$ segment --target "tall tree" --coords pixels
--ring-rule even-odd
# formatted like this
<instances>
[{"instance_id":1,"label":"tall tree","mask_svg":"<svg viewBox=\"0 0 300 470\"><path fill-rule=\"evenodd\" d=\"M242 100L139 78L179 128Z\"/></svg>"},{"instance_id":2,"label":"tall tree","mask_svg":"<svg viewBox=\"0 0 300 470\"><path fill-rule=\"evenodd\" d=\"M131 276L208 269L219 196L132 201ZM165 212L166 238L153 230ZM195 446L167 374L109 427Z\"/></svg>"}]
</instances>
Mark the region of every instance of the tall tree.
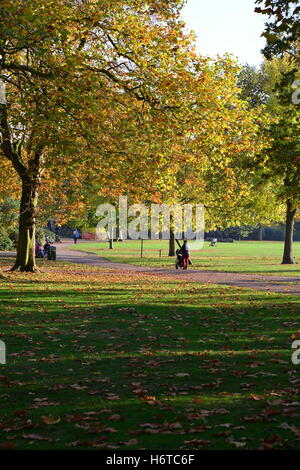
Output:
<instances>
[{"instance_id":1,"label":"tall tree","mask_svg":"<svg viewBox=\"0 0 300 470\"><path fill-rule=\"evenodd\" d=\"M264 130L270 141L269 149L253 160L249 166L255 173L255 178L261 189L261 193L267 193L270 202L278 206L278 213L271 212L277 221L282 214L281 208L284 204L286 208L286 231L284 251L282 263L287 264L294 263L293 248L293 230L295 218L299 207L300 179L299 154L300 150L299 135L299 107L292 102L293 82L298 73L286 55L285 57L268 60L258 69L246 67L238 79L244 96L254 108L259 102L266 103L266 110L272 118L270 123Z\"/></svg>"},{"instance_id":2,"label":"tall tree","mask_svg":"<svg viewBox=\"0 0 300 470\"><path fill-rule=\"evenodd\" d=\"M93 164L96 158L104 160L107 155L106 149L120 132L114 132L121 115L124 123L126 111L131 108L141 109L140 103L157 111L170 109L175 106L169 103L170 87L167 81L173 82L178 74L183 73L184 65L190 57L190 40L183 33L183 26L180 22L178 13L183 1L177 0L170 2L148 0L142 3L136 0L114 2L99 0L49 0L27 0L23 1L5 0L0 4L0 79L7 84L7 101L2 100L0 104L0 123L2 155L11 162L20 179L22 187L20 207L19 238L16 262L14 268L29 271L35 270L34 248L35 222L38 195L44 170L60 165L71 167L76 162ZM114 158L118 158L121 152L119 147L114 153Z\"/></svg>"},{"instance_id":3,"label":"tall tree","mask_svg":"<svg viewBox=\"0 0 300 470\"><path fill-rule=\"evenodd\" d=\"M293 252L293 242L295 218L300 206L300 120L299 107L292 102L293 86L295 77L300 79L300 75L286 59L275 59L266 63L265 67L270 78L270 86L273 78L273 88L271 92L271 97L269 105L270 112L275 119L271 125L269 131L272 138L272 144L268 154L268 161L266 167L266 173L275 181L278 200L284 202L286 206L286 218L285 243L282 264L291 264L295 263Z\"/></svg>"},{"instance_id":4,"label":"tall tree","mask_svg":"<svg viewBox=\"0 0 300 470\"><path fill-rule=\"evenodd\" d=\"M287 71L281 70L281 77L275 87L279 102L277 123L272 128L274 139L272 154L276 160L271 158L271 162L277 167L278 173L283 179L283 185L286 202L286 229L284 255L281 263L290 264L294 262L292 250L294 222L296 213L299 206L299 176L300 171L298 158L300 149L298 137L299 133L299 110L295 103L291 104L291 97L294 93L293 86L297 77L299 80L300 50L300 7L299 0L256 0L257 5L262 3L263 7L256 7L255 12L269 16L269 20L263 34L268 42L263 52L267 60L276 57L284 58L289 57L291 66Z\"/></svg>"}]
</instances>

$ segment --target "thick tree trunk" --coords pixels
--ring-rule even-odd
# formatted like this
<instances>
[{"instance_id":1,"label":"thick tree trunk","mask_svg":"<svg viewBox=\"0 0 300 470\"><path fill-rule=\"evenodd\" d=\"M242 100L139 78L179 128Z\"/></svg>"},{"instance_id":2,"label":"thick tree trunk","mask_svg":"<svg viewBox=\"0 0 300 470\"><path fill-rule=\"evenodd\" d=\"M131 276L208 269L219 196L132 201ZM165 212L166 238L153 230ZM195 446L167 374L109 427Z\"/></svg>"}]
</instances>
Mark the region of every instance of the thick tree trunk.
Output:
<instances>
[{"instance_id":1,"label":"thick tree trunk","mask_svg":"<svg viewBox=\"0 0 300 470\"><path fill-rule=\"evenodd\" d=\"M38 185L36 181L28 177L22 177L22 193L20 205L19 225L19 229L16 262L12 269L13 270L19 269L21 271L33 272L36 271L35 254L35 214L38 196Z\"/></svg>"},{"instance_id":2,"label":"thick tree trunk","mask_svg":"<svg viewBox=\"0 0 300 470\"><path fill-rule=\"evenodd\" d=\"M296 209L293 208L292 205L291 201L288 200L287 203L286 221L285 234L285 238L284 253L283 257L282 264L295 264L295 261L293 255L293 237L295 217L296 213Z\"/></svg>"},{"instance_id":3,"label":"thick tree trunk","mask_svg":"<svg viewBox=\"0 0 300 470\"><path fill-rule=\"evenodd\" d=\"M1 148L5 156L12 164L19 176L22 182L22 193L20 205L19 226L19 233L17 251L17 258L12 270L20 269L22 271L28 271L32 272L36 270L35 257L35 217L38 195L38 190L43 170L43 151L45 143L41 143L33 149L27 150L27 156L30 152L31 157L25 164L22 157L22 140L13 142L8 122L7 107L5 103L0 103L0 132L2 137Z\"/></svg>"}]
</instances>

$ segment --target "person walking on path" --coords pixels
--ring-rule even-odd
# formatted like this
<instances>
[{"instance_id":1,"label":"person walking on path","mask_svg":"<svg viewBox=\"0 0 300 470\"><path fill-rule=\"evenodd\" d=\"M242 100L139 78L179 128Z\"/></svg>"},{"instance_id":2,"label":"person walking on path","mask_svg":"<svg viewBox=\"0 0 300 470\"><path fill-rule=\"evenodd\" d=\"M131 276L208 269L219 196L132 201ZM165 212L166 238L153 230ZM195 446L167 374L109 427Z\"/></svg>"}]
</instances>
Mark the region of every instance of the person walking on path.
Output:
<instances>
[{"instance_id":1,"label":"person walking on path","mask_svg":"<svg viewBox=\"0 0 300 470\"><path fill-rule=\"evenodd\" d=\"M74 229L73 235L74 243L77 244L77 241L79 237L79 233L77 229L75 231Z\"/></svg>"},{"instance_id":2,"label":"person walking on path","mask_svg":"<svg viewBox=\"0 0 300 470\"><path fill-rule=\"evenodd\" d=\"M187 270L189 264L190 258L190 250L188 245L187 240L184 240L184 242L182 246L181 250L183 257L183 269L186 270Z\"/></svg>"}]
</instances>

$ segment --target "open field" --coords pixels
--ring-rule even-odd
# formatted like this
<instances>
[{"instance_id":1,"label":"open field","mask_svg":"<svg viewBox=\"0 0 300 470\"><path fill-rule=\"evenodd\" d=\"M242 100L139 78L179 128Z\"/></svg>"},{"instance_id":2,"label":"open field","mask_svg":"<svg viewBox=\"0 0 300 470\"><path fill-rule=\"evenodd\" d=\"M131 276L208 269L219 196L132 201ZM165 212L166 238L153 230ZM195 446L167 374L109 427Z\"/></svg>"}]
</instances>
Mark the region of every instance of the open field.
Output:
<instances>
[{"instance_id":1,"label":"open field","mask_svg":"<svg viewBox=\"0 0 300 470\"><path fill-rule=\"evenodd\" d=\"M7 364L0 366L0 447L6 449L255 449L300 449L299 410L299 367L291 363L291 338L298 330L299 297L182 281L130 272L123 274L101 270L96 267L49 261L39 274L7 274L8 279L0 282L1 312L1 338L7 345ZM12 264L10 259L2 259L1 266Z\"/></svg>"},{"instance_id":2,"label":"open field","mask_svg":"<svg viewBox=\"0 0 300 470\"><path fill-rule=\"evenodd\" d=\"M195 269L247 273L279 275L295 275L300 277L300 264L290 265L280 265L283 251L283 242L270 242L243 241L232 243L218 243L216 247L210 247L208 242L205 242L203 250L192 251L191 254ZM114 244L114 250L109 250L107 243L93 242L92 243L79 241L77 245L74 245L71 249L93 252L100 256L112 261L138 265L167 267L174 265L174 258L168 258L168 241L156 241L150 240L144 242L144 255L141 259L141 241L129 241L119 242ZM296 242L294 251L295 259L300 258L300 242ZM162 252L162 258L160 258L160 249ZM194 246L190 243L191 248Z\"/></svg>"}]
</instances>

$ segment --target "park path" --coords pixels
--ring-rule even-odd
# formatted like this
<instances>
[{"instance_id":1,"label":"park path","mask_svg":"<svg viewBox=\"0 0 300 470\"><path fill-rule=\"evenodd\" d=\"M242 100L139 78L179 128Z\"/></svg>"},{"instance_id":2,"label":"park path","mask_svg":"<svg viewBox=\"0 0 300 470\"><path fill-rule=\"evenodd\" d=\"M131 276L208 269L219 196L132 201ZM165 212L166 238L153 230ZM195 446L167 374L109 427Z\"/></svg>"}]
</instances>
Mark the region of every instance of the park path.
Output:
<instances>
[{"instance_id":1,"label":"park path","mask_svg":"<svg viewBox=\"0 0 300 470\"><path fill-rule=\"evenodd\" d=\"M185 271L168 268L157 268L125 264L109 261L92 253L68 249L72 244L66 242L56 244L57 250L57 259L77 263L99 267L120 272L134 272L173 278L204 283L212 283L222 285L233 286L294 295L300 295L300 278L295 276L294 277L284 276L272 276L211 271L203 271L192 269Z\"/></svg>"}]
</instances>

